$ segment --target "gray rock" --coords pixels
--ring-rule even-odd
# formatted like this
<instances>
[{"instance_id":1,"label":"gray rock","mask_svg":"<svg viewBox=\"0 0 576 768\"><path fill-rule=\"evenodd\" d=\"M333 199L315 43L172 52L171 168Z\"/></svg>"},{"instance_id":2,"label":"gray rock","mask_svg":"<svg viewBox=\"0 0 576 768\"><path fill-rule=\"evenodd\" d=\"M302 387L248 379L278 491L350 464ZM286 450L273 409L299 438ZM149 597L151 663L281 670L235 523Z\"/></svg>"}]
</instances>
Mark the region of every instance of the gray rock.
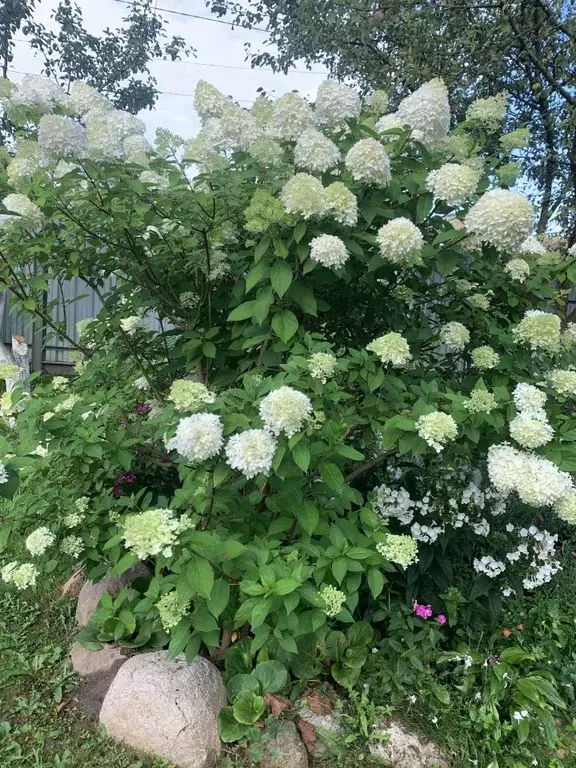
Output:
<instances>
[{"instance_id":1,"label":"gray rock","mask_svg":"<svg viewBox=\"0 0 576 768\"><path fill-rule=\"evenodd\" d=\"M306 723L313 727L317 737L317 739L313 746L313 756L317 758L325 756L326 752L334 749L339 735L342 730L342 725L338 716L334 711L324 714L318 714L312 711L308 706L304 705L298 711L299 717Z\"/></svg>"},{"instance_id":2,"label":"gray rock","mask_svg":"<svg viewBox=\"0 0 576 768\"><path fill-rule=\"evenodd\" d=\"M138 578L150 578L152 574L149 568L142 563L138 563L118 577L107 576L97 582L87 581L83 584L79 594L76 612L76 620L79 626L83 627L87 625L97 608L101 598L104 592L108 592L113 596L117 595L123 587L127 586Z\"/></svg>"},{"instance_id":3,"label":"gray rock","mask_svg":"<svg viewBox=\"0 0 576 768\"><path fill-rule=\"evenodd\" d=\"M381 759L394 768L449 768L450 764L445 754L438 744L427 740L410 730L400 722L390 719L381 723L380 730L388 734L389 739L381 744L372 744L369 748L371 754Z\"/></svg>"},{"instance_id":4,"label":"gray rock","mask_svg":"<svg viewBox=\"0 0 576 768\"><path fill-rule=\"evenodd\" d=\"M307 752L301 740L295 725L290 721L285 721L280 723L278 732L274 737L263 743L263 758L259 768L308 768L308 757Z\"/></svg>"},{"instance_id":5,"label":"gray rock","mask_svg":"<svg viewBox=\"0 0 576 768\"><path fill-rule=\"evenodd\" d=\"M86 649L76 642L72 647L70 654L71 662L75 671L82 679L77 698L79 707L89 715L98 716L105 696L118 670L127 660L126 652L114 645L107 645L99 651L93 651Z\"/></svg>"},{"instance_id":6,"label":"gray rock","mask_svg":"<svg viewBox=\"0 0 576 768\"><path fill-rule=\"evenodd\" d=\"M226 695L220 674L214 665L198 656L191 665L181 656L169 661L167 652L159 651L132 656L119 670L106 695L100 713L100 721L106 728L110 737L136 749L165 759L179 768L213 768L220 757L221 745L218 730L218 717L220 709L226 705Z\"/></svg>"}]
</instances>

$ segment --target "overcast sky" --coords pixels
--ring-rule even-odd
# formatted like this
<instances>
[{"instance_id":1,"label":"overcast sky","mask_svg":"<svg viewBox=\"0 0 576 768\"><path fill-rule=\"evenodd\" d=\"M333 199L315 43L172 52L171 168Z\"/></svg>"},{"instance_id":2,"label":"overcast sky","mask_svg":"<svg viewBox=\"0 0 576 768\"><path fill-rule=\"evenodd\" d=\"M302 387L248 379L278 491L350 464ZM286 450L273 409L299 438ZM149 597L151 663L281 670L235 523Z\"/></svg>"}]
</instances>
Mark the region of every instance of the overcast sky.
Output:
<instances>
[{"instance_id":1,"label":"overcast sky","mask_svg":"<svg viewBox=\"0 0 576 768\"><path fill-rule=\"evenodd\" d=\"M254 99L260 86L278 95L295 89L306 96L313 96L324 78L322 65L314 65L312 74L301 64L287 75L273 73L266 70L252 70L245 60L244 42L250 41L253 51L263 49L267 35L262 32L234 28L214 21L218 17L211 16L202 0L157 0L156 4L158 8L210 17L208 21L159 11L168 22L168 33L182 36L197 51L197 57L184 62L172 62L156 61L151 63L151 72L157 79L160 93L155 110L140 113L148 128L148 133L151 139L157 127L162 126L186 137L195 135L199 129L199 122L193 108L192 94L198 79L206 79L247 108ZM107 26L115 28L121 25L128 6L114 0L76 0L83 11L85 25L90 32L97 33ZM12 69L19 72L40 73L41 61L26 42L17 42ZM58 0L41 0L34 19L49 25L51 13ZM12 71L8 76L17 83L22 75Z\"/></svg>"}]
</instances>

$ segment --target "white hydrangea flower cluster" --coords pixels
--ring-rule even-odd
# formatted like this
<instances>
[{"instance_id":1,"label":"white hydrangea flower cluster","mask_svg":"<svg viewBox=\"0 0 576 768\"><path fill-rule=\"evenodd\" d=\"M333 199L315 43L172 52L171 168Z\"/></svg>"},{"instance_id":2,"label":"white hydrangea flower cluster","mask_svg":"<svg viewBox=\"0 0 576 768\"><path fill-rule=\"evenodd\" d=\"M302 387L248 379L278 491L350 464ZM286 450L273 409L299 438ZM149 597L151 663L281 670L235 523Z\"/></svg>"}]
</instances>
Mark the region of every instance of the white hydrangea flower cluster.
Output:
<instances>
[{"instance_id":1,"label":"white hydrangea flower cluster","mask_svg":"<svg viewBox=\"0 0 576 768\"><path fill-rule=\"evenodd\" d=\"M447 135L450 127L450 107L448 99L448 91L443 81L438 77L421 86L414 92L400 102L395 116L400 126L408 125L412 130L414 137L431 149L440 146Z\"/></svg>"},{"instance_id":2,"label":"white hydrangea flower cluster","mask_svg":"<svg viewBox=\"0 0 576 768\"><path fill-rule=\"evenodd\" d=\"M314 120L312 111L303 99L295 93L288 92L274 102L267 126L267 130L271 138L289 140L297 140L301 133L313 125Z\"/></svg>"},{"instance_id":3,"label":"white hydrangea flower cluster","mask_svg":"<svg viewBox=\"0 0 576 768\"><path fill-rule=\"evenodd\" d=\"M526 383L518 383L513 391L513 397L516 409L520 412L531 411L539 412L544 408L547 398L546 393L534 386Z\"/></svg>"},{"instance_id":4,"label":"white hydrangea flower cluster","mask_svg":"<svg viewBox=\"0 0 576 768\"><path fill-rule=\"evenodd\" d=\"M343 241L339 237L332 235L324 234L312 239L310 243L310 258L314 261L328 268L339 268L343 266L349 258L349 254Z\"/></svg>"},{"instance_id":5,"label":"white hydrangea flower cluster","mask_svg":"<svg viewBox=\"0 0 576 768\"><path fill-rule=\"evenodd\" d=\"M11 223L20 223L24 226L39 227L43 222L44 217L40 208L25 195L17 193L12 193L3 198L2 202L4 206L9 212L17 214L20 219L16 219L16 217L7 217Z\"/></svg>"},{"instance_id":6,"label":"white hydrangea flower cluster","mask_svg":"<svg viewBox=\"0 0 576 768\"><path fill-rule=\"evenodd\" d=\"M67 116L47 114L42 116L39 123L38 134L38 142L44 161L51 164L55 164L61 159L66 158L81 159L85 157L87 152L87 141L85 128L78 122Z\"/></svg>"},{"instance_id":7,"label":"white hydrangea flower cluster","mask_svg":"<svg viewBox=\"0 0 576 768\"><path fill-rule=\"evenodd\" d=\"M530 274L530 266L524 259L516 258L508 261L504 268L505 271L513 281L524 282Z\"/></svg>"},{"instance_id":8,"label":"white hydrangea flower cluster","mask_svg":"<svg viewBox=\"0 0 576 768\"><path fill-rule=\"evenodd\" d=\"M440 343L461 351L470 343L470 332L463 324L455 321L444 324L440 329L439 338Z\"/></svg>"},{"instance_id":9,"label":"white hydrangea flower cluster","mask_svg":"<svg viewBox=\"0 0 576 768\"><path fill-rule=\"evenodd\" d=\"M185 411L193 413L201 410L207 405L214 403L215 399L215 394L209 390L204 384L194 381L182 379L173 381L167 398L174 404L175 411Z\"/></svg>"},{"instance_id":10,"label":"white hydrangea flower cluster","mask_svg":"<svg viewBox=\"0 0 576 768\"><path fill-rule=\"evenodd\" d=\"M145 136L138 134L127 136L123 143L124 158L125 162L130 163L147 166L149 161L148 154L153 151L151 146Z\"/></svg>"},{"instance_id":11,"label":"white hydrangea flower cluster","mask_svg":"<svg viewBox=\"0 0 576 768\"><path fill-rule=\"evenodd\" d=\"M451 205L458 205L474 194L480 180L480 172L476 169L454 163L447 163L440 168L429 173L426 182L427 188L439 199Z\"/></svg>"},{"instance_id":12,"label":"white hydrangea flower cluster","mask_svg":"<svg viewBox=\"0 0 576 768\"><path fill-rule=\"evenodd\" d=\"M324 611L328 617L332 618L337 616L340 612L346 600L346 595L341 591L330 585L326 585L320 591L320 596L325 604Z\"/></svg>"},{"instance_id":13,"label":"white hydrangea flower cluster","mask_svg":"<svg viewBox=\"0 0 576 768\"><path fill-rule=\"evenodd\" d=\"M48 78L37 75L26 75L18 85L12 92L5 104L17 107L28 107L48 114L57 108L65 108L68 98L57 82Z\"/></svg>"},{"instance_id":14,"label":"white hydrangea flower cluster","mask_svg":"<svg viewBox=\"0 0 576 768\"><path fill-rule=\"evenodd\" d=\"M203 122L212 117L221 117L227 107L231 105L231 100L223 94L214 86L208 82L203 80L199 80L194 91L194 107Z\"/></svg>"},{"instance_id":15,"label":"white hydrangea flower cluster","mask_svg":"<svg viewBox=\"0 0 576 768\"><path fill-rule=\"evenodd\" d=\"M129 336L133 336L138 330L142 328L143 322L142 318L138 315L135 315L120 319L120 326L123 331Z\"/></svg>"},{"instance_id":16,"label":"white hydrangea flower cluster","mask_svg":"<svg viewBox=\"0 0 576 768\"><path fill-rule=\"evenodd\" d=\"M36 173L40 170L42 162L41 151L36 141L25 140L16 138L16 154L12 158L7 166L8 182L11 187L18 189L22 186L28 184Z\"/></svg>"},{"instance_id":17,"label":"white hydrangea flower cluster","mask_svg":"<svg viewBox=\"0 0 576 768\"><path fill-rule=\"evenodd\" d=\"M75 536L68 536L62 539L60 546L60 551L64 554L69 556L74 559L78 559L84 550L85 546L83 540L79 536Z\"/></svg>"},{"instance_id":18,"label":"white hydrangea flower cluster","mask_svg":"<svg viewBox=\"0 0 576 768\"><path fill-rule=\"evenodd\" d=\"M340 151L334 142L314 128L308 128L300 135L294 148L294 159L296 166L300 167L313 172L323 173L337 165L340 160Z\"/></svg>"},{"instance_id":19,"label":"white hydrangea flower cluster","mask_svg":"<svg viewBox=\"0 0 576 768\"><path fill-rule=\"evenodd\" d=\"M343 182L334 182L324 189L325 196L329 206L330 215L337 221L345 226L353 226L357 223L358 217L358 211L357 198L348 188Z\"/></svg>"},{"instance_id":20,"label":"white hydrangea flower cluster","mask_svg":"<svg viewBox=\"0 0 576 768\"><path fill-rule=\"evenodd\" d=\"M572 490L557 500L554 505L554 512L563 520L571 524L576 524L576 490Z\"/></svg>"},{"instance_id":21,"label":"white hydrangea flower cluster","mask_svg":"<svg viewBox=\"0 0 576 768\"><path fill-rule=\"evenodd\" d=\"M259 413L266 429L276 436L283 432L290 438L303 428L304 424L310 417L312 413L312 403L306 395L288 386L283 386L271 392L260 402Z\"/></svg>"},{"instance_id":22,"label":"white hydrangea flower cluster","mask_svg":"<svg viewBox=\"0 0 576 768\"><path fill-rule=\"evenodd\" d=\"M262 137L254 140L249 147L249 154L260 164L267 167L273 167L282 163L284 156L284 149L279 143L270 138Z\"/></svg>"},{"instance_id":23,"label":"white hydrangea flower cluster","mask_svg":"<svg viewBox=\"0 0 576 768\"><path fill-rule=\"evenodd\" d=\"M69 98L66 107L68 113L78 117L82 117L90 112L95 113L108 111L113 109L112 103L102 94L95 88L81 81L77 81L72 84Z\"/></svg>"},{"instance_id":24,"label":"white hydrangea flower cluster","mask_svg":"<svg viewBox=\"0 0 576 768\"><path fill-rule=\"evenodd\" d=\"M48 548L52 546L55 540L55 536L47 527L43 526L37 529L28 535L25 542L26 549L29 551L32 556L42 556Z\"/></svg>"},{"instance_id":25,"label":"white hydrangea flower cluster","mask_svg":"<svg viewBox=\"0 0 576 768\"><path fill-rule=\"evenodd\" d=\"M407 340L399 333L395 332L391 332L375 339L367 345L366 349L371 352L377 355L383 364L390 364L395 368L404 367L410 363L412 356Z\"/></svg>"},{"instance_id":26,"label":"white hydrangea flower cluster","mask_svg":"<svg viewBox=\"0 0 576 768\"><path fill-rule=\"evenodd\" d=\"M410 529L412 537L416 540L427 544L431 544L435 542L444 531L444 526L439 525L433 520L430 525L418 523L414 523Z\"/></svg>"},{"instance_id":27,"label":"white hydrangea flower cluster","mask_svg":"<svg viewBox=\"0 0 576 768\"><path fill-rule=\"evenodd\" d=\"M57 392L66 390L69 384L69 380L68 377L60 376L54 376L51 380L53 390Z\"/></svg>"},{"instance_id":28,"label":"white hydrangea flower cluster","mask_svg":"<svg viewBox=\"0 0 576 768\"><path fill-rule=\"evenodd\" d=\"M402 525L409 525L413 519L418 506L421 502L413 501L408 491L404 487L396 488L386 484L382 484L374 489L374 495L372 502L374 508L385 519L392 517L397 519Z\"/></svg>"},{"instance_id":29,"label":"white hydrangea flower cluster","mask_svg":"<svg viewBox=\"0 0 576 768\"><path fill-rule=\"evenodd\" d=\"M438 411L420 416L415 425L416 430L419 436L432 448L438 453L442 452L448 442L455 440L458 434L458 427L453 417L448 414Z\"/></svg>"},{"instance_id":30,"label":"white hydrangea flower cluster","mask_svg":"<svg viewBox=\"0 0 576 768\"><path fill-rule=\"evenodd\" d=\"M546 255L547 251L543 243L534 235L529 235L521 244L518 250L521 253L533 256L541 256Z\"/></svg>"},{"instance_id":31,"label":"white hydrangea flower cluster","mask_svg":"<svg viewBox=\"0 0 576 768\"><path fill-rule=\"evenodd\" d=\"M312 378L318 379L324 384L334 375L337 364L337 359L333 354L324 352L317 352L312 354L308 360L308 367Z\"/></svg>"},{"instance_id":32,"label":"white hydrangea flower cluster","mask_svg":"<svg viewBox=\"0 0 576 768\"><path fill-rule=\"evenodd\" d=\"M306 219L314 217L321 218L327 213L330 207L321 181L311 175L303 173L297 173L287 181L281 191L280 196L287 213L299 215Z\"/></svg>"},{"instance_id":33,"label":"white hydrangea flower cluster","mask_svg":"<svg viewBox=\"0 0 576 768\"><path fill-rule=\"evenodd\" d=\"M530 410L519 413L515 417L510 423L510 434L513 439L523 447L527 449L534 449L543 446L552 440L554 432L548 421L544 411L534 411Z\"/></svg>"},{"instance_id":34,"label":"white hydrangea flower cluster","mask_svg":"<svg viewBox=\"0 0 576 768\"><path fill-rule=\"evenodd\" d=\"M174 437L165 443L167 450L175 450L179 454L187 459L192 464L198 464L216 456L220 451L223 445L223 426L218 415L206 413L198 413L180 420Z\"/></svg>"},{"instance_id":35,"label":"white hydrangea flower cluster","mask_svg":"<svg viewBox=\"0 0 576 768\"><path fill-rule=\"evenodd\" d=\"M418 546L417 541L410 536L404 535L400 535L388 534L385 542L378 543L376 546L377 551L388 561L398 564L404 569L418 561Z\"/></svg>"},{"instance_id":36,"label":"white hydrangea flower cluster","mask_svg":"<svg viewBox=\"0 0 576 768\"><path fill-rule=\"evenodd\" d=\"M361 112L361 101L359 95L350 87L338 82L328 80L319 85L314 110L315 119L321 124L331 126L339 126L347 119L355 117Z\"/></svg>"},{"instance_id":37,"label":"white hydrangea flower cluster","mask_svg":"<svg viewBox=\"0 0 576 768\"><path fill-rule=\"evenodd\" d=\"M180 520L174 517L173 510L160 508L147 510L141 513L131 514L124 519L123 536L126 548L131 550L141 560L161 554L166 557L170 557L178 538L178 534L190 526L190 522L184 515Z\"/></svg>"},{"instance_id":38,"label":"white hydrangea flower cluster","mask_svg":"<svg viewBox=\"0 0 576 768\"><path fill-rule=\"evenodd\" d=\"M497 367L500 362L500 356L491 346L483 345L472 350L471 355L472 361L475 367L482 371L491 369Z\"/></svg>"},{"instance_id":39,"label":"white hydrangea flower cluster","mask_svg":"<svg viewBox=\"0 0 576 768\"><path fill-rule=\"evenodd\" d=\"M516 252L533 228L534 212L532 204L524 195L504 189L494 189L484 194L480 199L467 213L464 222L466 229L477 236L480 240L490 244L500 251Z\"/></svg>"},{"instance_id":40,"label":"white hydrangea flower cluster","mask_svg":"<svg viewBox=\"0 0 576 768\"><path fill-rule=\"evenodd\" d=\"M576 370L570 370L554 369L547 374L546 377L547 383L560 395L566 397L576 397Z\"/></svg>"},{"instance_id":41,"label":"white hydrangea flower cluster","mask_svg":"<svg viewBox=\"0 0 576 768\"><path fill-rule=\"evenodd\" d=\"M528 505L537 507L554 505L557 501L568 494L573 490L571 478L569 474L560 470L550 461L530 453L523 453L505 443L489 447L488 455L488 472L491 483L501 494L508 495L515 491L523 502Z\"/></svg>"},{"instance_id":42,"label":"white hydrangea flower cluster","mask_svg":"<svg viewBox=\"0 0 576 768\"><path fill-rule=\"evenodd\" d=\"M514 337L516 342L530 347L533 352L541 352L551 354L555 353L559 348L561 339L561 320L557 315L539 310L528 310L520 322L513 330Z\"/></svg>"},{"instance_id":43,"label":"white hydrangea flower cluster","mask_svg":"<svg viewBox=\"0 0 576 768\"><path fill-rule=\"evenodd\" d=\"M391 179L389 159L385 149L379 141L370 138L360 140L353 145L348 152L345 159L345 164L355 180L379 186L386 186Z\"/></svg>"},{"instance_id":44,"label":"white hydrangea flower cluster","mask_svg":"<svg viewBox=\"0 0 576 768\"><path fill-rule=\"evenodd\" d=\"M134 381L134 388L141 390L147 390L150 388L150 384L148 380L145 376L139 376Z\"/></svg>"},{"instance_id":45,"label":"white hydrangea flower cluster","mask_svg":"<svg viewBox=\"0 0 576 768\"><path fill-rule=\"evenodd\" d=\"M484 127L493 132L498 130L506 115L508 103L508 93L502 92L493 97L479 98L472 102L468 108L466 114L466 120L470 121L474 120L480 122Z\"/></svg>"},{"instance_id":46,"label":"white hydrangea flower cluster","mask_svg":"<svg viewBox=\"0 0 576 768\"><path fill-rule=\"evenodd\" d=\"M377 235L381 255L387 261L399 266L411 266L421 263L421 251L424 244L424 238L418 227L405 217L399 217L392 220L380 228Z\"/></svg>"},{"instance_id":47,"label":"white hydrangea flower cluster","mask_svg":"<svg viewBox=\"0 0 576 768\"><path fill-rule=\"evenodd\" d=\"M375 89L370 95L368 99L368 103L371 107L373 112L378 115L382 115L387 112L389 104L389 97L387 91L380 89Z\"/></svg>"},{"instance_id":48,"label":"white hydrangea flower cluster","mask_svg":"<svg viewBox=\"0 0 576 768\"><path fill-rule=\"evenodd\" d=\"M493 394L485 389L478 388L473 390L470 395L470 398L464 402L464 407L471 413L489 413L498 408L498 404Z\"/></svg>"},{"instance_id":49,"label":"white hydrangea flower cluster","mask_svg":"<svg viewBox=\"0 0 576 768\"><path fill-rule=\"evenodd\" d=\"M188 609L188 605L183 605L177 592L175 590L162 596L156 604L162 626L164 630L168 632L175 627L186 614Z\"/></svg>"},{"instance_id":50,"label":"white hydrangea flower cluster","mask_svg":"<svg viewBox=\"0 0 576 768\"><path fill-rule=\"evenodd\" d=\"M495 578L504 573L506 569L506 565L505 563L490 556L484 556L481 558L475 558L473 562L473 567L476 572L485 575L489 578Z\"/></svg>"},{"instance_id":51,"label":"white hydrangea flower cluster","mask_svg":"<svg viewBox=\"0 0 576 768\"><path fill-rule=\"evenodd\" d=\"M476 293L468 296L466 300L468 304L474 307L482 310L487 311L490 307L491 296L492 292L491 291L486 294Z\"/></svg>"},{"instance_id":52,"label":"white hydrangea flower cluster","mask_svg":"<svg viewBox=\"0 0 576 768\"><path fill-rule=\"evenodd\" d=\"M1 460L0 462L0 485L7 483L9 479L9 475L7 470L3 462Z\"/></svg>"},{"instance_id":53,"label":"white hydrangea flower cluster","mask_svg":"<svg viewBox=\"0 0 576 768\"><path fill-rule=\"evenodd\" d=\"M234 469L239 470L246 478L250 479L260 474L266 474L270 472L277 447L277 441L271 433L265 429L251 429L233 436L229 440L225 449L228 464Z\"/></svg>"},{"instance_id":54,"label":"white hydrangea flower cluster","mask_svg":"<svg viewBox=\"0 0 576 768\"><path fill-rule=\"evenodd\" d=\"M375 125L375 129L380 135L387 131L395 129L402 128L402 124L400 122L396 113L392 113L390 114L386 114L379 118ZM396 137L391 137L383 136L381 140L385 141Z\"/></svg>"},{"instance_id":55,"label":"white hydrangea flower cluster","mask_svg":"<svg viewBox=\"0 0 576 768\"><path fill-rule=\"evenodd\" d=\"M40 573L37 567L31 563L24 563L20 565L15 561L4 566L0 573L3 582L13 584L19 590L23 590L31 586L35 586L38 577Z\"/></svg>"}]
</instances>

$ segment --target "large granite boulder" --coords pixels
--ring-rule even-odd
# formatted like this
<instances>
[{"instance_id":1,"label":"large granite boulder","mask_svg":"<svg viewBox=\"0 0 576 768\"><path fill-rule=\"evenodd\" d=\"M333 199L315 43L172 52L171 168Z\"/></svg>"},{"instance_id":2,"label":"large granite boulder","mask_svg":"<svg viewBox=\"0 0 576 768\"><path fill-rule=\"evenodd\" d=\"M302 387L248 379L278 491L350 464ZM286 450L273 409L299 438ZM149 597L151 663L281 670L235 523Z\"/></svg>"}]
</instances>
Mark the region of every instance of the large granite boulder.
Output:
<instances>
[{"instance_id":1,"label":"large granite boulder","mask_svg":"<svg viewBox=\"0 0 576 768\"><path fill-rule=\"evenodd\" d=\"M273 737L263 742L262 746L263 752L263 758L260 764L261 768L308 768L309 763L307 752L302 742L295 725L292 721L284 721L277 724L278 731Z\"/></svg>"},{"instance_id":2,"label":"large granite boulder","mask_svg":"<svg viewBox=\"0 0 576 768\"><path fill-rule=\"evenodd\" d=\"M394 768L449 768L450 764L447 757L439 745L420 736L402 723L391 718L382 722L379 729L388 735L388 740L379 744L371 744L369 748L372 755L378 757Z\"/></svg>"}]
</instances>

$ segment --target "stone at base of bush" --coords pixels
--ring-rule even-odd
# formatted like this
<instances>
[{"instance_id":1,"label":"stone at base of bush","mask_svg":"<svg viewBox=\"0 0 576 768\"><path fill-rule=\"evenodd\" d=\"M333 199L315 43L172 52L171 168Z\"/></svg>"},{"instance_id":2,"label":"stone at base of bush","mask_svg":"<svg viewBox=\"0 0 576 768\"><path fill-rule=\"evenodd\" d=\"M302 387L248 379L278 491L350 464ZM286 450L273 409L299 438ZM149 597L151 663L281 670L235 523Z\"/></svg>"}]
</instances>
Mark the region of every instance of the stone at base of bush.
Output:
<instances>
[{"instance_id":1,"label":"stone at base of bush","mask_svg":"<svg viewBox=\"0 0 576 768\"><path fill-rule=\"evenodd\" d=\"M99 602L104 592L108 592L113 596L117 595L123 587L127 586L133 582L138 578L150 578L152 574L149 568L142 563L138 563L118 577L107 576L97 582L86 581L80 591L76 611L76 620L79 626L83 627L87 625L97 608Z\"/></svg>"},{"instance_id":2,"label":"stone at base of bush","mask_svg":"<svg viewBox=\"0 0 576 768\"><path fill-rule=\"evenodd\" d=\"M389 719L381 722L379 730L385 732L389 735L389 740L381 744L370 744L370 753L397 768L450 768L450 763L440 746L434 742L425 739L409 729L399 721Z\"/></svg>"},{"instance_id":3,"label":"stone at base of bush","mask_svg":"<svg viewBox=\"0 0 576 768\"><path fill-rule=\"evenodd\" d=\"M84 566L75 572L61 587L61 598L70 598L78 596L82 588L84 581L83 577L84 571Z\"/></svg>"},{"instance_id":4,"label":"stone at base of bush","mask_svg":"<svg viewBox=\"0 0 576 768\"><path fill-rule=\"evenodd\" d=\"M75 642L71 649L70 656L73 669L82 679L82 683L78 693L78 704L81 709L88 714L98 717L104 698L118 670L128 659L127 653L115 645L107 645L99 651L92 651L82 647L79 643Z\"/></svg>"},{"instance_id":5,"label":"stone at base of bush","mask_svg":"<svg viewBox=\"0 0 576 768\"><path fill-rule=\"evenodd\" d=\"M218 729L218 717L220 709L226 706L226 695L220 674L213 664L199 656L189 665L183 656L170 660L165 650L132 656L119 670L106 695L100 713L100 721L106 728L110 737L136 749L165 759L179 768L213 768L220 757L221 745Z\"/></svg>"},{"instance_id":6,"label":"stone at base of bush","mask_svg":"<svg viewBox=\"0 0 576 768\"><path fill-rule=\"evenodd\" d=\"M308 768L308 759L307 752L301 740L295 725L290 721L286 721L281 723L277 734L263 744L263 758L259 768Z\"/></svg>"}]
</instances>

